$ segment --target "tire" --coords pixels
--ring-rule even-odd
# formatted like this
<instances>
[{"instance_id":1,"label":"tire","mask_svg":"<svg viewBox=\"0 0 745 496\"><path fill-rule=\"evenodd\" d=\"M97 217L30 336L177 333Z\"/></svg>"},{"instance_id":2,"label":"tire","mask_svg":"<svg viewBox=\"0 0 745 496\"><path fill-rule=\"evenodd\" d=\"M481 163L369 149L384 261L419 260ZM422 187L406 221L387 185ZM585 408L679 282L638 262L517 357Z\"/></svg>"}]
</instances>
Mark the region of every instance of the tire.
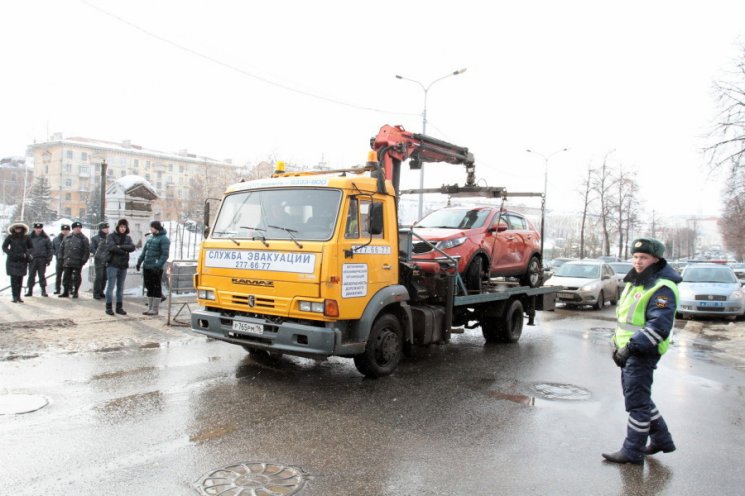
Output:
<instances>
[{"instance_id":1,"label":"tire","mask_svg":"<svg viewBox=\"0 0 745 496\"><path fill-rule=\"evenodd\" d=\"M270 352L266 350L257 349L252 347L248 345L240 345L254 358L260 360L278 360L284 355L279 352Z\"/></svg>"},{"instance_id":2,"label":"tire","mask_svg":"<svg viewBox=\"0 0 745 496\"><path fill-rule=\"evenodd\" d=\"M543 284L543 269L542 264L538 256L532 256L529 262L525 273L519 277L520 286L528 286L532 288L539 287Z\"/></svg>"},{"instance_id":3,"label":"tire","mask_svg":"<svg viewBox=\"0 0 745 496\"><path fill-rule=\"evenodd\" d=\"M603 291L601 290L598 296L598 299L594 307L595 310L602 310L604 306L605 302L604 295Z\"/></svg>"},{"instance_id":4,"label":"tire","mask_svg":"<svg viewBox=\"0 0 745 496\"><path fill-rule=\"evenodd\" d=\"M468 291L473 291L480 294L482 287L482 269L481 258L477 256L469 264L464 274L464 283Z\"/></svg>"},{"instance_id":5,"label":"tire","mask_svg":"<svg viewBox=\"0 0 745 496\"><path fill-rule=\"evenodd\" d=\"M399 320L391 314L383 314L375 321L369 334L365 351L361 354L354 356L354 362L358 371L367 377L376 378L391 374L397 367L402 357L403 343L401 326Z\"/></svg>"},{"instance_id":6,"label":"tire","mask_svg":"<svg viewBox=\"0 0 745 496\"><path fill-rule=\"evenodd\" d=\"M506 307L506 311L502 315L489 317L485 317L481 323L482 333L487 343L516 343L521 336L523 327L523 308L522 303L518 300L514 300Z\"/></svg>"},{"instance_id":7,"label":"tire","mask_svg":"<svg viewBox=\"0 0 745 496\"><path fill-rule=\"evenodd\" d=\"M614 306L617 304L619 297L619 292L620 291L616 290L614 298L610 300L610 304Z\"/></svg>"}]
</instances>

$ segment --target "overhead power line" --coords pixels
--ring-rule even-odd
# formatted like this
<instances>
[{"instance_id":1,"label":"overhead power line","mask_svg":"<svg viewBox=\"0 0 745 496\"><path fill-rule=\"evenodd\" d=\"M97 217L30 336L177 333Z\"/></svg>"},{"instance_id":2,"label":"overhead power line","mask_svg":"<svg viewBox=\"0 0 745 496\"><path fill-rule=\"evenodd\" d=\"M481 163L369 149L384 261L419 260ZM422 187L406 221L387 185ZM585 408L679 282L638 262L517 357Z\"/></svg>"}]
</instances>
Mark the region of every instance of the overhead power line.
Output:
<instances>
[{"instance_id":1,"label":"overhead power line","mask_svg":"<svg viewBox=\"0 0 745 496\"><path fill-rule=\"evenodd\" d=\"M170 45L180 50L218 65L229 69L240 74L254 79L269 85L291 92L312 98L355 109L381 113L411 116L420 115L415 113L409 113L380 109L373 107L356 104L318 94L275 81L259 75L252 73L234 65L215 58L207 54L176 42L147 29L114 13L108 11L100 7L85 0L80 0L83 4L136 30L152 38Z\"/></svg>"}]
</instances>

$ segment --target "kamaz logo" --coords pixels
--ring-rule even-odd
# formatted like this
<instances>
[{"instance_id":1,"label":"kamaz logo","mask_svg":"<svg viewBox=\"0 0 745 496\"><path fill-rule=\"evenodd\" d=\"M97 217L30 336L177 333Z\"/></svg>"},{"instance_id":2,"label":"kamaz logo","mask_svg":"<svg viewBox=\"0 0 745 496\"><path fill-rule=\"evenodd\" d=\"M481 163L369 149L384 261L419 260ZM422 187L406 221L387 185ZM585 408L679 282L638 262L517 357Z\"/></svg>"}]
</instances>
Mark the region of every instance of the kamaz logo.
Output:
<instances>
[{"instance_id":1,"label":"kamaz logo","mask_svg":"<svg viewBox=\"0 0 745 496\"><path fill-rule=\"evenodd\" d=\"M266 287L274 287L274 282L266 280L257 280L237 278L232 278L232 282L233 284L253 286Z\"/></svg>"}]
</instances>

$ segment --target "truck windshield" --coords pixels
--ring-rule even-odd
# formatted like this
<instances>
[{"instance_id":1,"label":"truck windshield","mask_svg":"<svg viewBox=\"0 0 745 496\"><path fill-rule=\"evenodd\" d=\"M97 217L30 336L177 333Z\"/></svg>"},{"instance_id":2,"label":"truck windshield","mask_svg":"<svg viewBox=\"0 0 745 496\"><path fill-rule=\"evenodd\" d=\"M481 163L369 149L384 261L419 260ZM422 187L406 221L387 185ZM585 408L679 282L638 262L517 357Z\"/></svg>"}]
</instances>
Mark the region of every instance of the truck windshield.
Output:
<instances>
[{"instance_id":1,"label":"truck windshield","mask_svg":"<svg viewBox=\"0 0 745 496\"><path fill-rule=\"evenodd\" d=\"M329 240L332 236L336 225L342 191L330 189L284 188L238 192L226 196L223 201L211 234L211 238L250 239Z\"/></svg>"}]
</instances>

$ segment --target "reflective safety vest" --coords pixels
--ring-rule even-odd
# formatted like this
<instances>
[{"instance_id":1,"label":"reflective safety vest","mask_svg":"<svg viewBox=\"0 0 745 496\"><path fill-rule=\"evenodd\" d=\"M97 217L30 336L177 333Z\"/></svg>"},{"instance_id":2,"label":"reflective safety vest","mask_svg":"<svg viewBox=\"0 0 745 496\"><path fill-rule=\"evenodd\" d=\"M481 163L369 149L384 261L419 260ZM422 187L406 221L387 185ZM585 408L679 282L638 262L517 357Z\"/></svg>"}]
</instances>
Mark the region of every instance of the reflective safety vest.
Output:
<instances>
[{"instance_id":1,"label":"reflective safety vest","mask_svg":"<svg viewBox=\"0 0 745 496\"><path fill-rule=\"evenodd\" d=\"M673 313L679 299L679 293L676 283L666 279L658 279L653 287L646 289L642 285L632 286L632 282L627 283L616 309L617 317L617 325L613 341L619 349L627 344L635 332L643 328L646 322L646 310L649 300L656 291L664 286L670 288L675 296L675 304L672 308ZM670 334L666 339L658 344L658 352L662 355L668 350L670 342Z\"/></svg>"}]
</instances>

